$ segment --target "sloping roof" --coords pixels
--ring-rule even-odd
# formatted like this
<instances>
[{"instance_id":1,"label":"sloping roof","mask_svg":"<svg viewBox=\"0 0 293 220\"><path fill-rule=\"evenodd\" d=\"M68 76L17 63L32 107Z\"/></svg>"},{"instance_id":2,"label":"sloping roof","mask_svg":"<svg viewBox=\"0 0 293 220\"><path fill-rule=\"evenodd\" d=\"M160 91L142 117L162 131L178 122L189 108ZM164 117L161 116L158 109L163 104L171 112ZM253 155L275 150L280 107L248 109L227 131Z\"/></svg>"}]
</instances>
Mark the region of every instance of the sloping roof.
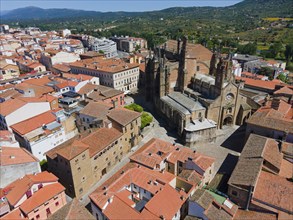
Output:
<instances>
[{"instance_id":1,"label":"sloping roof","mask_svg":"<svg viewBox=\"0 0 293 220\"><path fill-rule=\"evenodd\" d=\"M0 149L0 166L6 166L11 165L28 163L35 162L39 162L37 158L36 158L26 150L24 148L8 147L1 146Z\"/></svg>"},{"instance_id":2,"label":"sloping roof","mask_svg":"<svg viewBox=\"0 0 293 220\"><path fill-rule=\"evenodd\" d=\"M260 174L258 181L254 190L253 197L252 199L261 201L267 204L273 205L275 207L280 210L288 213L293 214L293 189L292 182L289 181L285 178L263 171Z\"/></svg>"},{"instance_id":3,"label":"sloping roof","mask_svg":"<svg viewBox=\"0 0 293 220\"><path fill-rule=\"evenodd\" d=\"M36 208L40 206L55 196L59 194L65 190L65 186L64 188L59 182L44 186L36 192L29 198L20 205L20 209L25 213L27 214L34 210Z\"/></svg>"},{"instance_id":4,"label":"sloping roof","mask_svg":"<svg viewBox=\"0 0 293 220\"><path fill-rule=\"evenodd\" d=\"M293 110L291 106L289 109L287 104L286 106L282 100L280 100L280 106L279 104L280 109L276 110L274 109L270 106L265 106L258 109L247 121L248 124L250 124L274 130L283 131L285 131L289 133L293 133L293 125L292 127L293 120L292 118ZM286 111L288 112L284 112L284 108Z\"/></svg>"},{"instance_id":5,"label":"sloping roof","mask_svg":"<svg viewBox=\"0 0 293 220\"><path fill-rule=\"evenodd\" d=\"M228 182L229 185L251 186L255 186L257 180L262 168L263 160L262 158L242 158L240 157L239 161L234 169Z\"/></svg>"},{"instance_id":6,"label":"sloping roof","mask_svg":"<svg viewBox=\"0 0 293 220\"><path fill-rule=\"evenodd\" d=\"M107 116L111 119L115 121L123 126L125 126L134 120L141 116L141 113L130 110L123 108L119 108L119 107L111 110L109 114Z\"/></svg>"},{"instance_id":7,"label":"sloping roof","mask_svg":"<svg viewBox=\"0 0 293 220\"><path fill-rule=\"evenodd\" d=\"M83 143L82 142L78 140L74 140L73 143L66 145L58 150L57 149L57 153L63 157L68 160L70 160L81 154L83 152L88 149L88 145Z\"/></svg>"},{"instance_id":8,"label":"sloping roof","mask_svg":"<svg viewBox=\"0 0 293 220\"><path fill-rule=\"evenodd\" d=\"M262 158L269 162L273 165L279 169L280 169L281 164L282 160L282 155L280 151L279 152L278 142L272 139L268 138L258 135L254 134L250 134L250 135L245 145L241 154L241 158Z\"/></svg>"},{"instance_id":9,"label":"sloping roof","mask_svg":"<svg viewBox=\"0 0 293 220\"><path fill-rule=\"evenodd\" d=\"M94 156L97 153L103 150L103 149L111 144L120 138L123 134L121 132L114 128L101 128L97 130L81 140L82 142L83 143L88 145L89 147L90 157Z\"/></svg>"},{"instance_id":10,"label":"sloping roof","mask_svg":"<svg viewBox=\"0 0 293 220\"><path fill-rule=\"evenodd\" d=\"M27 104L27 103L21 100L17 99L11 99L9 100L8 100L2 103L0 103L0 114L4 116L6 116L10 114L23 106Z\"/></svg>"},{"instance_id":11,"label":"sloping roof","mask_svg":"<svg viewBox=\"0 0 293 220\"><path fill-rule=\"evenodd\" d=\"M33 175L34 174L25 175L24 177L13 182L6 187L5 186L4 190L7 194L6 197L9 202L13 207L22 197L32 186L33 185L38 183L57 182L58 178L54 175L53 174L46 171L44 171L44 172Z\"/></svg>"},{"instance_id":12,"label":"sloping roof","mask_svg":"<svg viewBox=\"0 0 293 220\"><path fill-rule=\"evenodd\" d=\"M113 106L109 105L99 102L91 102L83 108L79 113L82 114L90 116L98 119L102 119L106 118L107 113L108 115L109 109Z\"/></svg>"},{"instance_id":13,"label":"sloping roof","mask_svg":"<svg viewBox=\"0 0 293 220\"><path fill-rule=\"evenodd\" d=\"M149 211L157 216L162 216L167 219L172 219L175 214L180 210L183 204L186 200L187 198L180 194L177 190L173 188L168 184L166 184L161 191L160 191L146 204L145 208L149 210Z\"/></svg>"},{"instance_id":14,"label":"sloping roof","mask_svg":"<svg viewBox=\"0 0 293 220\"><path fill-rule=\"evenodd\" d=\"M285 86L283 87L273 93L276 94L287 94L292 96L293 94L293 90L292 89L287 87L288 86Z\"/></svg>"},{"instance_id":15,"label":"sloping roof","mask_svg":"<svg viewBox=\"0 0 293 220\"><path fill-rule=\"evenodd\" d=\"M11 126L12 130L13 130L19 134L22 135L24 135L34 130L50 123L56 121L56 117L51 110L36 116L20 122Z\"/></svg>"},{"instance_id":16,"label":"sloping roof","mask_svg":"<svg viewBox=\"0 0 293 220\"><path fill-rule=\"evenodd\" d=\"M206 210L210 205L213 202L214 198L212 195L205 190L203 189L199 189L197 190L196 190L194 194L191 196L190 200L197 203Z\"/></svg>"},{"instance_id":17,"label":"sloping roof","mask_svg":"<svg viewBox=\"0 0 293 220\"><path fill-rule=\"evenodd\" d=\"M210 60L212 56L212 52L200 44L197 44L187 43L186 47L187 51L187 52L186 56L190 58L196 58L199 60L206 61L210 61ZM177 41L175 40L168 40L166 43L166 50L172 52L177 52ZM164 46L164 43L163 45L160 46ZM182 41L181 44L182 46Z\"/></svg>"}]
</instances>

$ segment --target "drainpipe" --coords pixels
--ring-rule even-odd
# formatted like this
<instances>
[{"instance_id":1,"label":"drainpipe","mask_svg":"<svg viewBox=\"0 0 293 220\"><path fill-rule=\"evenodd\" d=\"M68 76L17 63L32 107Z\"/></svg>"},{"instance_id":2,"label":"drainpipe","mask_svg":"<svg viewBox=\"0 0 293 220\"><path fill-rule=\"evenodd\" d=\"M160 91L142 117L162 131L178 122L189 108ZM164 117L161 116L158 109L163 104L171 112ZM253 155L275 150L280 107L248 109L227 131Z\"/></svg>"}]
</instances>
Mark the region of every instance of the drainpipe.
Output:
<instances>
[{"instance_id":1,"label":"drainpipe","mask_svg":"<svg viewBox=\"0 0 293 220\"><path fill-rule=\"evenodd\" d=\"M250 185L249 188L248 197L246 202L245 209L247 212L249 209L249 205L251 201L252 196L253 186Z\"/></svg>"}]
</instances>

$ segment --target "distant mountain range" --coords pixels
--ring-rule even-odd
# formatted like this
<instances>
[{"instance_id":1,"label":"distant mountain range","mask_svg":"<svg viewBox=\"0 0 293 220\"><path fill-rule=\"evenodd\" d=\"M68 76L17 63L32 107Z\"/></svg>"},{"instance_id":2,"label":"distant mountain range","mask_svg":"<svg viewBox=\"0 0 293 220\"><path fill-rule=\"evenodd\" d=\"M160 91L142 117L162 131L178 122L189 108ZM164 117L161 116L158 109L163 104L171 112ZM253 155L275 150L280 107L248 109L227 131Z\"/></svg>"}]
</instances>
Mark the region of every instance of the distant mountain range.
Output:
<instances>
[{"instance_id":1,"label":"distant mountain range","mask_svg":"<svg viewBox=\"0 0 293 220\"><path fill-rule=\"evenodd\" d=\"M21 8L9 11L1 11L1 19L4 20L16 21L27 20L48 20L62 18L66 19L67 18L73 19L90 18L102 20L113 20L125 17L151 17L155 18L166 17L172 17L176 16L181 17L189 17L195 19L211 19L230 20L236 17L242 16L263 17L293 17L292 12L293 4L293 0L245 0L232 6L224 7L175 7L157 11L139 12L103 12L79 10L67 9L44 9L37 7L29 7Z\"/></svg>"}]
</instances>

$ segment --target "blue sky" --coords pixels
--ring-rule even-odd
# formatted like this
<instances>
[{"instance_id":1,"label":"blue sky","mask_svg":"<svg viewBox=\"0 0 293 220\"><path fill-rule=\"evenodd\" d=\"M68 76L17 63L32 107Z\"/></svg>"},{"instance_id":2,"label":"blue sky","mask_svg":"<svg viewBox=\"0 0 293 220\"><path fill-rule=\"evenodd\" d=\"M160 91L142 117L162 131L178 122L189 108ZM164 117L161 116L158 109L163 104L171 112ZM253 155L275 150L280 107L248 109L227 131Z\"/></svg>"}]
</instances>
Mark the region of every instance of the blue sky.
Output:
<instances>
[{"instance_id":1,"label":"blue sky","mask_svg":"<svg viewBox=\"0 0 293 220\"><path fill-rule=\"evenodd\" d=\"M1 4L1 10L9 10L17 8L31 6L35 6L43 8L64 8L77 9L99 11L105 12L108 11L141 11L158 10L170 7L180 6L184 7L191 6L227 6L235 4L242 0L189 0L185 1L175 0L161 0L157 1L151 0L130 0L126 1L118 0L114 1L114 0L103 1L99 0L90 0L92 1L84 0L76 0L72 1L66 0L35 0L31 1L21 0L0 0Z\"/></svg>"}]
</instances>

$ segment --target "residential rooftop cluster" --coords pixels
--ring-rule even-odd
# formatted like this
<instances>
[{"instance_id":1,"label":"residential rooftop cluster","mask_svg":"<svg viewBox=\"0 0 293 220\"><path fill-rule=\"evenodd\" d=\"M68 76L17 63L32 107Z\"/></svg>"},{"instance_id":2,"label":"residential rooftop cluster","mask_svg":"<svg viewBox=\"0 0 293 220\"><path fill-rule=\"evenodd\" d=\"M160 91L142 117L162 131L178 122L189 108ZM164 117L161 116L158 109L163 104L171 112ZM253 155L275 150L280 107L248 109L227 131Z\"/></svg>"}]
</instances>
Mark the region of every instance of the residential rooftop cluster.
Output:
<instances>
[{"instance_id":1,"label":"residential rooftop cluster","mask_svg":"<svg viewBox=\"0 0 293 220\"><path fill-rule=\"evenodd\" d=\"M293 109L292 104L293 86L276 79L279 74L287 74L284 63L277 61L265 61L259 57L239 54L226 56L209 50L202 45L189 43L185 37L176 41L170 40L151 51L147 51L147 41L141 38L125 36L99 39L86 35L73 35L69 29L58 31L42 31L38 28L11 29L6 27L0 35L0 54L1 60L0 91L0 219L167 219L232 219L291 219L293 214L293 164ZM226 142L232 142L230 149L237 161L228 165L231 172L221 173L225 162L223 155ZM226 140L219 146L215 144L232 130L239 135L237 141ZM275 76L260 75L255 70L264 66L273 68ZM147 124L144 117L153 118L146 111L152 112L155 120ZM235 149L242 143L244 147L238 153ZM226 177L219 180L219 175Z\"/></svg>"}]
</instances>

